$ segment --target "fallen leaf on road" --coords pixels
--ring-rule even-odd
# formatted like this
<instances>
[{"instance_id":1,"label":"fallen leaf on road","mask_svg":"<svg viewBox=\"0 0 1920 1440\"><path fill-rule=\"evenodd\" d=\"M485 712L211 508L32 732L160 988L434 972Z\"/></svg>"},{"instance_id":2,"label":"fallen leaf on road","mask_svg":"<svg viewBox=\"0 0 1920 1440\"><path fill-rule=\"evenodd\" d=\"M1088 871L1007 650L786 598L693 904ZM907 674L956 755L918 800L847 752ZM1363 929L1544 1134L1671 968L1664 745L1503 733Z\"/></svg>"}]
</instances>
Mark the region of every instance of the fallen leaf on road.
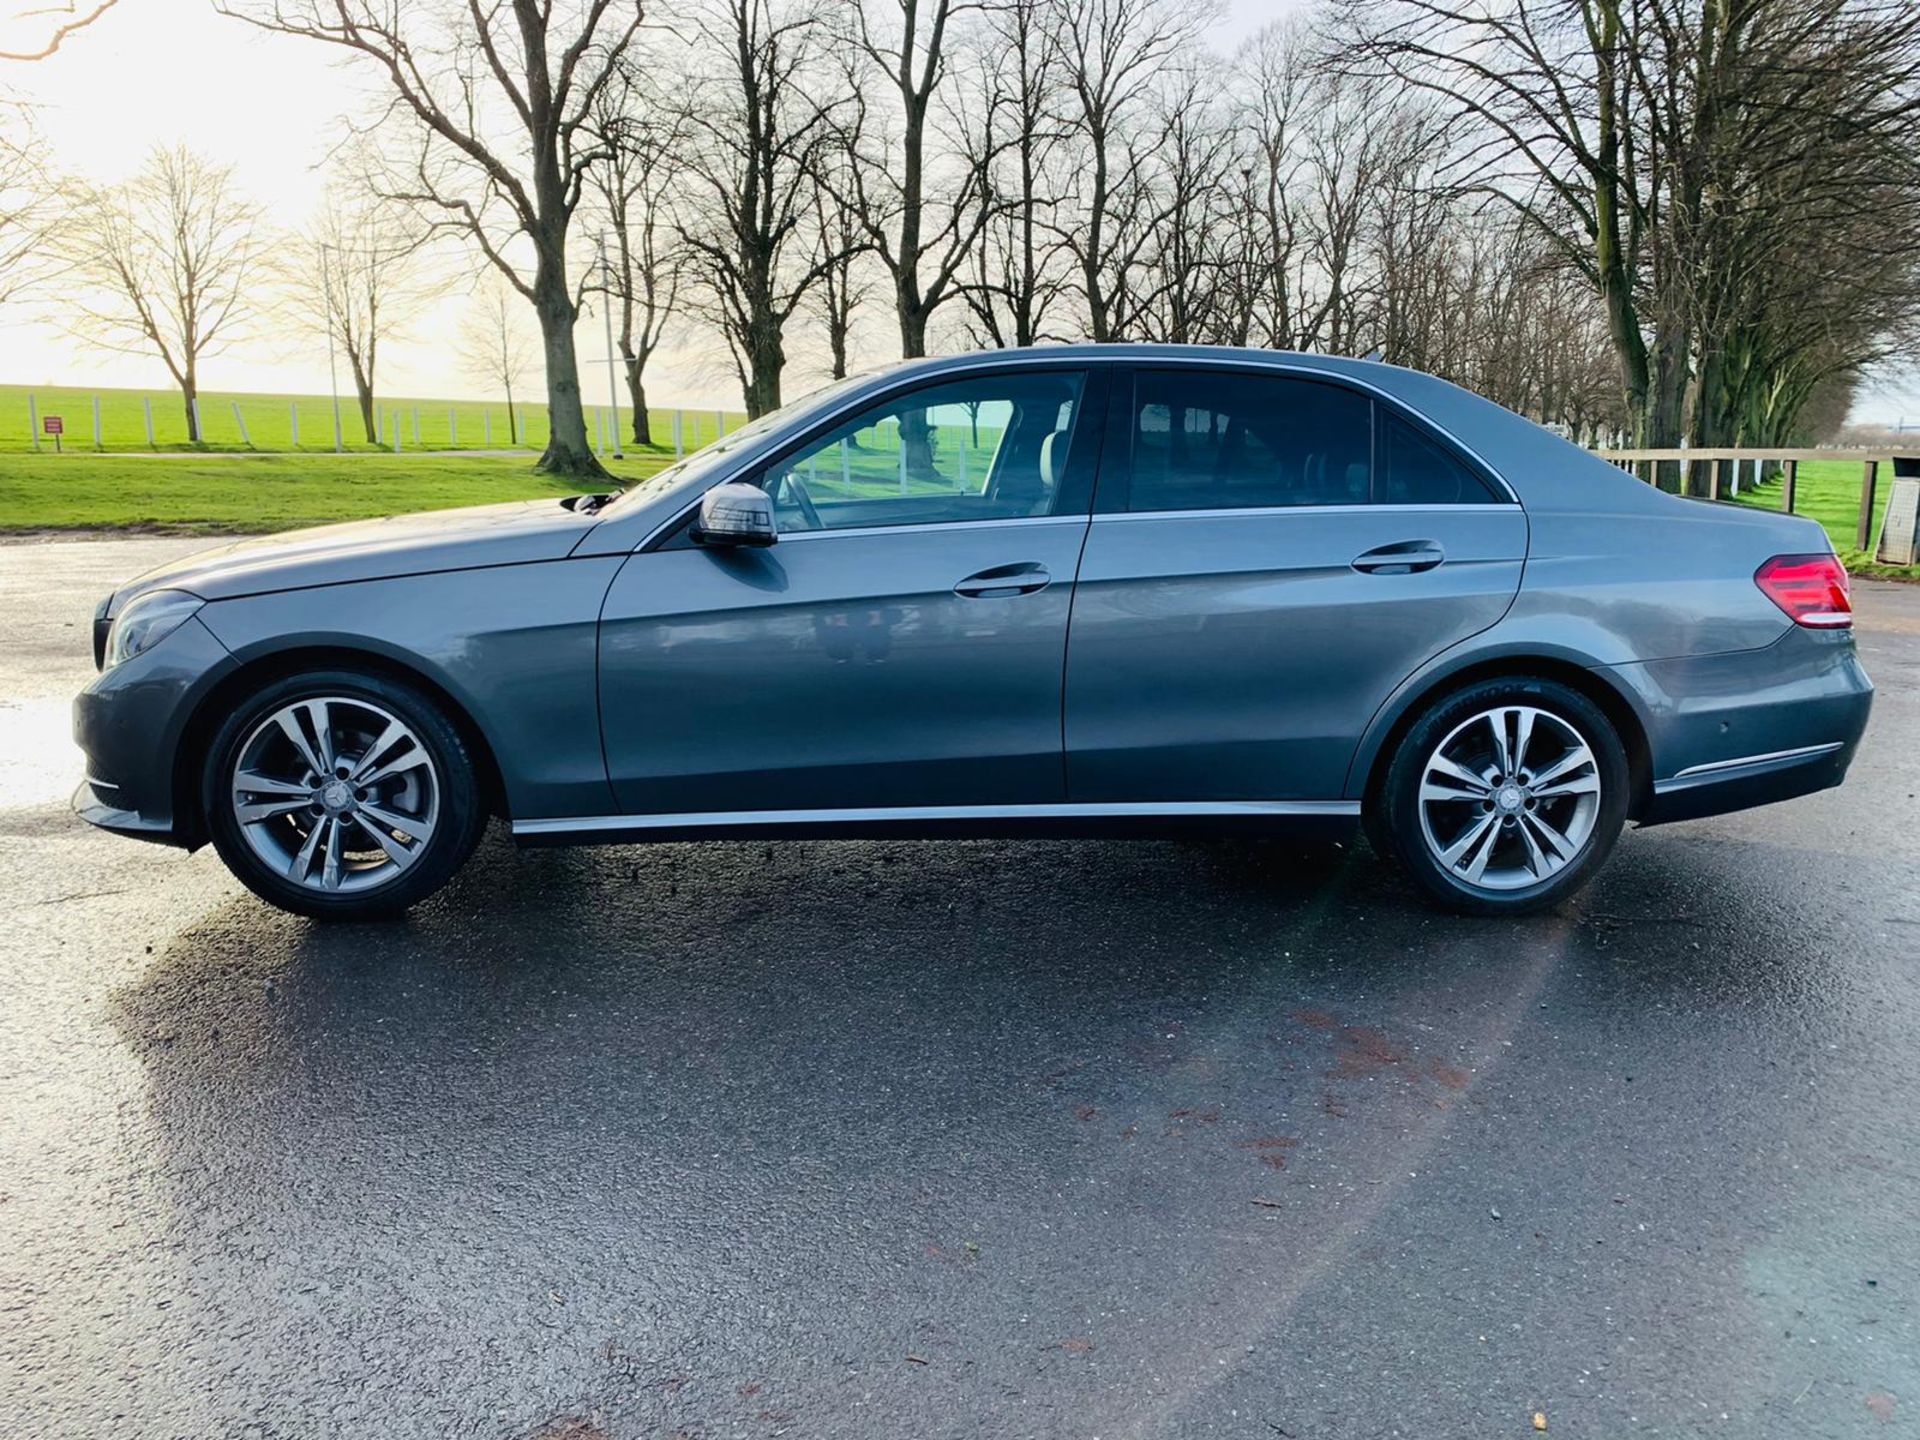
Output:
<instances>
[{"instance_id":1,"label":"fallen leaf on road","mask_svg":"<svg viewBox=\"0 0 1920 1440\"><path fill-rule=\"evenodd\" d=\"M1548 1427L1547 1418L1543 1412L1537 1410L1532 1417L1532 1425L1535 1431L1546 1431Z\"/></svg>"}]
</instances>

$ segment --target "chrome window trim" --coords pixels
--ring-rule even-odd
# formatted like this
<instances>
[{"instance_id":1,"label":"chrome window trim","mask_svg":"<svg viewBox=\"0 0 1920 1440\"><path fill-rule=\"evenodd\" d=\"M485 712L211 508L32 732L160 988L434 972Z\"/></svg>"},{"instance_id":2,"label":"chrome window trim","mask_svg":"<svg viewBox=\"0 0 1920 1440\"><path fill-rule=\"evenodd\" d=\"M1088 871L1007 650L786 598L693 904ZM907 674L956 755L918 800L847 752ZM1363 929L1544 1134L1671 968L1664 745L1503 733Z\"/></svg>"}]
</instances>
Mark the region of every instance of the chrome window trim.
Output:
<instances>
[{"instance_id":1,"label":"chrome window trim","mask_svg":"<svg viewBox=\"0 0 1920 1440\"><path fill-rule=\"evenodd\" d=\"M1467 504L1369 504L1303 505L1113 512L1095 514L1095 523L1192 518L1240 518L1271 515L1300 514L1459 513L1513 513L1521 508L1514 504L1494 502Z\"/></svg>"},{"instance_id":2,"label":"chrome window trim","mask_svg":"<svg viewBox=\"0 0 1920 1440\"><path fill-rule=\"evenodd\" d=\"M934 522L779 532L778 544L840 537L913 532L954 532L1009 525L1086 525L1090 518L1086 513L1060 516L1012 516L963 521Z\"/></svg>"},{"instance_id":3,"label":"chrome window trim","mask_svg":"<svg viewBox=\"0 0 1920 1440\"><path fill-rule=\"evenodd\" d=\"M1270 375L1308 376L1357 389L1409 415L1475 461L1506 492L1509 504L1489 507L1494 509L1523 508L1518 495L1501 470L1439 422L1380 387L1349 374L1319 366L1261 361L1232 355L1182 356L1141 355L1138 359L1122 356L1075 357L1037 350L996 352L991 360L970 360L947 371L923 371L901 378L899 383L853 399L811 420L812 427L830 426L845 416L915 387L946 382L977 370L990 373L998 369L1051 368L1090 371L1097 367L1237 369ZM650 531L632 550L642 552L687 518L698 505L698 494L690 505ZM768 445L752 451L752 461L717 476L713 484L732 482L778 445ZM1204 512L1139 512L1141 514L1195 514ZM1303 509L1326 509L1335 507L1283 507ZM1476 507L1442 507L1465 510Z\"/></svg>"},{"instance_id":4,"label":"chrome window trim","mask_svg":"<svg viewBox=\"0 0 1920 1440\"><path fill-rule=\"evenodd\" d=\"M936 806L636 814L541 818L513 821L512 834L533 835L796 824L939 821L981 819L1055 819L1206 816L1213 817L1357 817L1362 809L1359 800L1307 800L1299 801L1090 802L1020 805Z\"/></svg>"},{"instance_id":5,"label":"chrome window trim","mask_svg":"<svg viewBox=\"0 0 1920 1440\"><path fill-rule=\"evenodd\" d=\"M1659 784L1668 784L1767 763L1814 758L1840 750L1846 743L1837 741L1734 758L1687 767Z\"/></svg>"}]
</instances>

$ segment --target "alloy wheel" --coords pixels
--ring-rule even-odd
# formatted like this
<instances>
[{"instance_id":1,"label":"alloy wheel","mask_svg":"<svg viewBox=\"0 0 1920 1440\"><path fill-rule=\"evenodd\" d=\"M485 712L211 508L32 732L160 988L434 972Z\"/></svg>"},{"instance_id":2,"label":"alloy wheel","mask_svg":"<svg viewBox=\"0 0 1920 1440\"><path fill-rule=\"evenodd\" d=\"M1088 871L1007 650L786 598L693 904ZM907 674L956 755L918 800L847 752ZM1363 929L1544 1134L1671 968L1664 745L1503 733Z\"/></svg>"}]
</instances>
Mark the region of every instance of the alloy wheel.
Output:
<instances>
[{"instance_id":1,"label":"alloy wheel","mask_svg":"<svg viewBox=\"0 0 1920 1440\"><path fill-rule=\"evenodd\" d=\"M298 886L324 893L350 893L378 888L411 868L426 850L439 820L441 784L432 756L410 726L380 706L358 698L335 695L299 699L277 709L256 725L240 748L229 788L232 811L247 844L263 862Z\"/></svg>"},{"instance_id":2,"label":"alloy wheel","mask_svg":"<svg viewBox=\"0 0 1920 1440\"><path fill-rule=\"evenodd\" d=\"M1427 759L1418 794L1421 834L1434 860L1454 881L1480 891L1512 891L1547 881L1581 856L1594 832L1601 810L1601 772L1591 745L1568 720L1550 711L1532 706L1504 705L1474 715L1452 729Z\"/></svg>"}]
</instances>

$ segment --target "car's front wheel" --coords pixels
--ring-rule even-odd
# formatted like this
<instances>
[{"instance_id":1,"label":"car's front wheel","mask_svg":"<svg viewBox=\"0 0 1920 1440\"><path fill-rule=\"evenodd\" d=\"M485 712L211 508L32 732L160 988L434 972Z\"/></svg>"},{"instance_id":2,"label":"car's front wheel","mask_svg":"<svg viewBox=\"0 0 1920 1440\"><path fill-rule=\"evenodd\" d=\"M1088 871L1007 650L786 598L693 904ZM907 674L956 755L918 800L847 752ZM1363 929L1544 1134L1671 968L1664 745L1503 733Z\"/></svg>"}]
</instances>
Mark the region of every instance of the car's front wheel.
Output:
<instances>
[{"instance_id":1,"label":"car's front wheel","mask_svg":"<svg viewBox=\"0 0 1920 1440\"><path fill-rule=\"evenodd\" d=\"M212 839L225 864L257 895L284 909L322 919L370 919L396 914L439 889L469 855L484 825L485 813L471 757L459 731L438 705L411 686L384 677L328 671L277 678L236 708L215 735L207 753L202 799Z\"/></svg>"},{"instance_id":2,"label":"car's front wheel","mask_svg":"<svg viewBox=\"0 0 1920 1440\"><path fill-rule=\"evenodd\" d=\"M1550 907L1586 883L1607 857L1625 820L1630 776L1622 742L1607 718L1584 694L1545 679L1501 679L1477 683L1441 701L1411 727L1394 754L1375 803L1382 808L1370 829L1384 838L1420 885L1451 909L1480 914L1524 913Z\"/></svg>"}]
</instances>

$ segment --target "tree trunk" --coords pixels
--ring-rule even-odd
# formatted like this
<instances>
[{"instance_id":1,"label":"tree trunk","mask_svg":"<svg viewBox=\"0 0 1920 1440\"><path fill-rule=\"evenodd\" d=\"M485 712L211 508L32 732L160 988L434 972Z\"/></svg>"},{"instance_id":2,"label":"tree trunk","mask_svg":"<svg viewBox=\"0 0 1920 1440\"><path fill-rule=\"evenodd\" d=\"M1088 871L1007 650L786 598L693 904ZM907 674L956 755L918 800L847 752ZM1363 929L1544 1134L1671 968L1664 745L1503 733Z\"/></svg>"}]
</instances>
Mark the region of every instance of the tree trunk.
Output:
<instances>
[{"instance_id":1,"label":"tree trunk","mask_svg":"<svg viewBox=\"0 0 1920 1440\"><path fill-rule=\"evenodd\" d=\"M189 442L195 444L202 443L203 438L200 432L196 403L197 397L197 379L193 365L189 364L180 380L188 433Z\"/></svg>"},{"instance_id":2,"label":"tree trunk","mask_svg":"<svg viewBox=\"0 0 1920 1440\"><path fill-rule=\"evenodd\" d=\"M632 417L631 438L635 446L652 446L650 419L644 384L644 361L636 356L629 356L624 359Z\"/></svg>"},{"instance_id":3,"label":"tree trunk","mask_svg":"<svg viewBox=\"0 0 1920 1440\"><path fill-rule=\"evenodd\" d=\"M573 334L575 315L562 260L550 251L541 255L534 284L534 306L541 328L550 421L549 441L535 468L543 473L586 479L610 478L588 443Z\"/></svg>"}]
</instances>

